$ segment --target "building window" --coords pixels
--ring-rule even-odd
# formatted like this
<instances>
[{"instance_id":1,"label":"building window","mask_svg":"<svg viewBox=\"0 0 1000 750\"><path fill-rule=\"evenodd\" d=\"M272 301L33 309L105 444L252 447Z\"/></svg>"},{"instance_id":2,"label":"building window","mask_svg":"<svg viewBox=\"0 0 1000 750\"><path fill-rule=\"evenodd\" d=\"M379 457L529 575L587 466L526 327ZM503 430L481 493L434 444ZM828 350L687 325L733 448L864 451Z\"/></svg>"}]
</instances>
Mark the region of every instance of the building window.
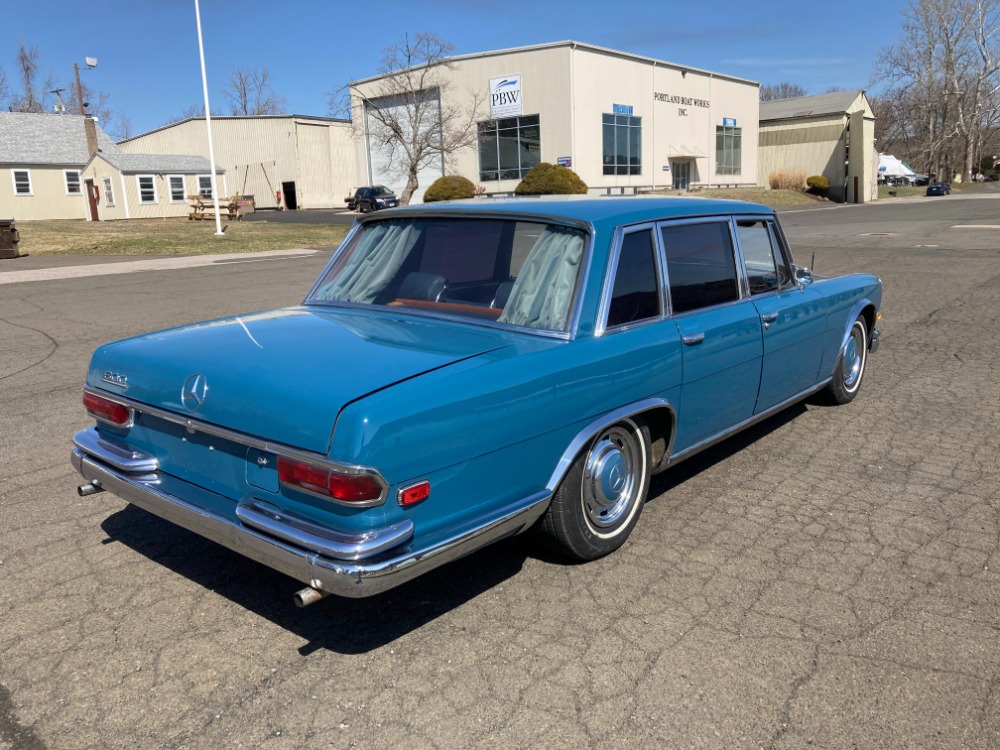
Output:
<instances>
[{"instance_id":1,"label":"building window","mask_svg":"<svg viewBox=\"0 0 1000 750\"><path fill-rule=\"evenodd\" d=\"M30 174L30 170L12 170L12 177L15 195L23 195L28 196L32 195L32 188Z\"/></svg>"},{"instance_id":2,"label":"building window","mask_svg":"<svg viewBox=\"0 0 1000 750\"><path fill-rule=\"evenodd\" d=\"M185 192L184 177L181 175L170 175L168 178L168 182L170 193L170 200L174 203L185 202Z\"/></svg>"},{"instance_id":3,"label":"building window","mask_svg":"<svg viewBox=\"0 0 1000 750\"><path fill-rule=\"evenodd\" d=\"M157 198L154 175L140 175L136 177L139 190L140 203L145 204L153 204L157 203Z\"/></svg>"},{"instance_id":4,"label":"building window","mask_svg":"<svg viewBox=\"0 0 1000 750\"><path fill-rule=\"evenodd\" d=\"M603 114L602 119L603 141L603 175L641 175L641 117L609 114Z\"/></svg>"},{"instance_id":5,"label":"building window","mask_svg":"<svg viewBox=\"0 0 1000 750\"><path fill-rule=\"evenodd\" d=\"M66 191L68 195L78 195L82 192L81 188L80 173L78 170L64 170L64 175Z\"/></svg>"},{"instance_id":6,"label":"building window","mask_svg":"<svg viewBox=\"0 0 1000 750\"><path fill-rule=\"evenodd\" d=\"M716 174L731 175L741 175L741 133L742 129L737 127L719 126L716 130Z\"/></svg>"},{"instance_id":7,"label":"building window","mask_svg":"<svg viewBox=\"0 0 1000 750\"><path fill-rule=\"evenodd\" d=\"M107 207L114 207L114 199L112 187L112 181L110 177L104 177L103 180L104 191Z\"/></svg>"},{"instance_id":8,"label":"building window","mask_svg":"<svg viewBox=\"0 0 1000 750\"><path fill-rule=\"evenodd\" d=\"M531 115L480 122L478 126L478 135L480 170L480 181L489 181L521 179L534 166L540 162L540 115Z\"/></svg>"},{"instance_id":9,"label":"building window","mask_svg":"<svg viewBox=\"0 0 1000 750\"><path fill-rule=\"evenodd\" d=\"M212 198L212 181L210 175L199 175L198 180L199 192L202 197L210 199Z\"/></svg>"}]
</instances>

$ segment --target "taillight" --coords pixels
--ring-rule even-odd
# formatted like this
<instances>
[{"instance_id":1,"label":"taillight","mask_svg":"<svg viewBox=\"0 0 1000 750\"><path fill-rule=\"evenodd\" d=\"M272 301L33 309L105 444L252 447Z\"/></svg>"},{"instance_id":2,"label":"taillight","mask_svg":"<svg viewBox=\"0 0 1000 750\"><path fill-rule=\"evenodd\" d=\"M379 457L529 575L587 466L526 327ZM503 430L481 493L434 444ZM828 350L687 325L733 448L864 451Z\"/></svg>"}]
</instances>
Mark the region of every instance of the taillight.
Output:
<instances>
[{"instance_id":1,"label":"taillight","mask_svg":"<svg viewBox=\"0 0 1000 750\"><path fill-rule=\"evenodd\" d=\"M278 456L277 467L280 482L286 485L298 488L311 493L332 498L345 503L374 504L381 499L383 487L372 474L350 474L324 468L290 458Z\"/></svg>"},{"instance_id":2,"label":"taillight","mask_svg":"<svg viewBox=\"0 0 1000 750\"><path fill-rule=\"evenodd\" d=\"M98 420L118 426L123 427L131 426L134 418L134 413L132 409L116 402L93 393L85 392L83 396L83 404L89 414Z\"/></svg>"}]
</instances>

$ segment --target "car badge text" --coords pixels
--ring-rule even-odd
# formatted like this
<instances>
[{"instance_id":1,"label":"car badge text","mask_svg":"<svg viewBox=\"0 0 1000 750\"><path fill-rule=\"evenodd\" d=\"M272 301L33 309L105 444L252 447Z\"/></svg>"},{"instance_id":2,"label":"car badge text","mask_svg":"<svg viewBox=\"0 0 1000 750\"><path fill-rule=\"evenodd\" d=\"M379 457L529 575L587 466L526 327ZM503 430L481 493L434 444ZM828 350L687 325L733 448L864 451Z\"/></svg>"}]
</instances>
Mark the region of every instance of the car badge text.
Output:
<instances>
[{"instance_id":1,"label":"car badge text","mask_svg":"<svg viewBox=\"0 0 1000 750\"><path fill-rule=\"evenodd\" d=\"M182 388L181 395L181 402L186 409L191 412L197 412L202 406L207 396L208 389L207 380L204 375L200 374L194 374L187 378Z\"/></svg>"},{"instance_id":2,"label":"car badge text","mask_svg":"<svg viewBox=\"0 0 1000 750\"><path fill-rule=\"evenodd\" d=\"M117 372L109 371L104 371L102 378L103 382L119 387L128 390L128 379L126 375Z\"/></svg>"}]
</instances>

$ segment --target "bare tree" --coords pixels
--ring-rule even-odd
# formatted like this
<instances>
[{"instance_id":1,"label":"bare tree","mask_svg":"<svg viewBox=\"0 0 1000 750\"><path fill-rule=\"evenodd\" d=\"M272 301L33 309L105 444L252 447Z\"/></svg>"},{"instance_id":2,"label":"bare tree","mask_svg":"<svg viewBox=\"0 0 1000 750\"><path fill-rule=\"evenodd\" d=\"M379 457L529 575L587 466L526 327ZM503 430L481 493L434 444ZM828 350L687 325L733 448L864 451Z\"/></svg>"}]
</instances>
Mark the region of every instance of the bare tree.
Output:
<instances>
[{"instance_id":1,"label":"bare tree","mask_svg":"<svg viewBox=\"0 0 1000 750\"><path fill-rule=\"evenodd\" d=\"M118 113L113 119L110 124L110 132L113 138L117 141L121 141L130 138L134 134L131 120L125 113Z\"/></svg>"},{"instance_id":2,"label":"bare tree","mask_svg":"<svg viewBox=\"0 0 1000 750\"><path fill-rule=\"evenodd\" d=\"M109 104L110 96L105 92L95 90L82 80L80 87L87 114L94 116L103 125L111 122L115 114ZM64 85L68 95L64 102L69 113L75 114L80 113L80 109L75 82Z\"/></svg>"},{"instance_id":3,"label":"bare tree","mask_svg":"<svg viewBox=\"0 0 1000 750\"><path fill-rule=\"evenodd\" d=\"M805 96L807 93L804 88L796 84L787 81L774 84L761 86L759 91L760 101L766 101L784 99Z\"/></svg>"},{"instance_id":4,"label":"bare tree","mask_svg":"<svg viewBox=\"0 0 1000 750\"><path fill-rule=\"evenodd\" d=\"M0 66L0 110L8 106L8 102L10 95L6 74L3 68Z\"/></svg>"},{"instance_id":5,"label":"bare tree","mask_svg":"<svg viewBox=\"0 0 1000 750\"><path fill-rule=\"evenodd\" d=\"M163 124L166 125L193 118L205 117L205 110L204 105L191 105L177 115L169 117ZM224 112L213 110L211 112L212 117L224 116Z\"/></svg>"},{"instance_id":6,"label":"bare tree","mask_svg":"<svg viewBox=\"0 0 1000 750\"><path fill-rule=\"evenodd\" d=\"M230 114L244 116L281 114L285 112L286 100L274 92L271 86L269 70L266 66L260 70L236 67L232 72L228 86L224 91L230 102Z\"/></svg>"},{"instance_id":7,"label":"bare tree","mask_svg":"<svg viewBox=\"0 0 1000 750\"><path fill-rule=\"evenodd\" d=\"M969 179L1000 114L1000 0L910 0L903 11L900 43L881 50L875 70L873 81L889 84L886 95L907 103L909 107L907 130L912 136L912 146L920 152L909 157L923 163L929 171L949 176L960 167L965 179Z\"/></svg>"},{"instance_id":8,"label":"bare tree","mask_svg":"<svg viewBox=\"0 0 1000 750\"><path fill-rule=\"evenodd\" d=\"M17 74L21 84L21 93L12 96L11 107L14 111L39 113L46 111L45 102L48 92L55 87L51 75L42 83L38 84L39 68L39 54L36 46L27 46L23 40L19 40L19 47L15 59Z\"/></svg>"},{"instance_id":9,"label":"bare tree","mask_svg":"<svg viewBox=\"0 0 1000 750\"><path fill-rule=\"evenodd\" d=\"M474 145L478 138L477 120L485 95L469 92L467 96L453 95L445 74L452 66L448 57L454 46L431 33L419 33L385 49L377 78L333 93L330 101L331 111L336 111L347 93L356 135L367 138L371 149L384 157L390 169L407 178L400 200L403 205L407 205L419 186L418 174L421 169L451 158L457 151Z\"/></svg>"}]
</instances>

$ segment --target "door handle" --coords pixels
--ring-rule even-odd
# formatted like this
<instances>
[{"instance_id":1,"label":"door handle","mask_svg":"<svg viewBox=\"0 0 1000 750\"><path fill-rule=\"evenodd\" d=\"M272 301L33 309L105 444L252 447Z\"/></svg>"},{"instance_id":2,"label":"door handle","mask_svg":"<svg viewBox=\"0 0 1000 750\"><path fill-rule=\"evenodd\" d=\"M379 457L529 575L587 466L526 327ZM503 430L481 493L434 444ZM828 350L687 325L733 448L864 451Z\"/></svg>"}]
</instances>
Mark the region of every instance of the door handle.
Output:
<instances>
[{"instance_id":1,"label":"door handle","mask_svg":"<svg viewBox=\"0 0 1000 750\"><path fill-rule=\"evenodd\" d=\"M693 334L683 335L682 338L684 345L693 346L702 343L705 337L705 332L699 332Z\"/></svg>"},{"instance_id":2,"label":"door handle","mask_svg":"<svg viewBox=\"0 0 1000 750\"><path fill-rule=\"evenodd\" d=\"M772 323L776 321L778 317L778 312L770 312L761 315L761 319L763 323L765 329L768 329Z\"/></svg>"}]
</instances>

